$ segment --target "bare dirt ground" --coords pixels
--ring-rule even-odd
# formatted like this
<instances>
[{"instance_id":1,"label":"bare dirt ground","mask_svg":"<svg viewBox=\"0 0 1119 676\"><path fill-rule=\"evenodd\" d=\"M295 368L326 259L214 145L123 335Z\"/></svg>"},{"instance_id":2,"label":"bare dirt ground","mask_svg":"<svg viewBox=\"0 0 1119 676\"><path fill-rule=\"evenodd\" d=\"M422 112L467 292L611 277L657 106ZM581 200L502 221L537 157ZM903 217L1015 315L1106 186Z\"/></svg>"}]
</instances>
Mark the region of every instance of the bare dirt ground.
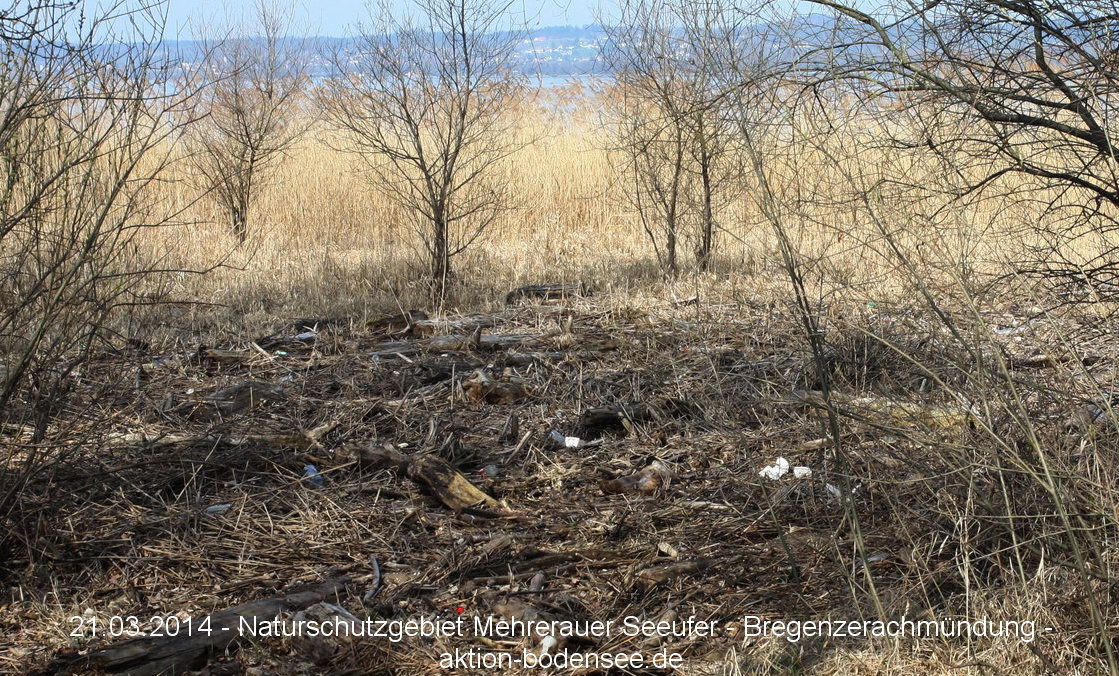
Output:
<instances>
[{"instance_id":1,"label":"bare dirt ground","mask_svg":"<svg viewBox=\"0 0 1119 676\"><path fill-rule=\"evenodd\" d=\"M0 670L145 673L148 643L126 656L97 652L157 628L153 617L204 618L214 611L328 585L326 592L267 608L285 618L316 616L375 619L507 617L567 620L718 620L718 635L577 637L544 647L537 638L267 638L210 645L185 661L210 673L437 673L445 653L472 648L492 654L534 652L680 654L680 674L882 670L882 658L903 653L905 668L939 672L950 653L963 671L985 671L982 663L1034 668L1051 659L1011 640L973 644L969 653L951 640L933 640L917 651L887 641L870 650L865 639L807 638L796 642L744 636L741 618L924 617L953 613L981 600L958 581L960 552L988 552L971 572L996 587L1024 563L999 558L1006 534L984 521L986 505L972 505L973 525L962 546L949 460L932 459L930 438L947 448L983 448L970 413L944 391L961 376L938 344L940 333L900 310L875 307L836 311L847 323L870 327L928 359L924 370L835 321L827 365L843 415L843 462L827 436L816 397L820 376L788 307L772 303L673 304L623 311L589 298L526 303L489 315L422 321L419 314L360 325L344 319L312 318L286 323L270 335L152 353L141 346L104 355L80 376L91 394L76 417L100 422L81 461L61 468L28 499L36 517L22 520L10 537L37 531L46 548L18 554L6 564L9 591L0 618ZM1004 340L1016 355L1041 355L1043 332L1008 314ZM1068 416L1041 397L1030 405L1055 434L1067 434ZM976 476L993 494L1037 492L1024 480ZM767 479L758 472L781 457L812 474ZM1038 379L1053 363L1019 356L1022 378ZM572 669L563 673L677 673L648 668ZM1048 522L1040 517L1014 532L1042 541ZM517 671L482 667L465 672Z\"/></svg>"}]
</instances>

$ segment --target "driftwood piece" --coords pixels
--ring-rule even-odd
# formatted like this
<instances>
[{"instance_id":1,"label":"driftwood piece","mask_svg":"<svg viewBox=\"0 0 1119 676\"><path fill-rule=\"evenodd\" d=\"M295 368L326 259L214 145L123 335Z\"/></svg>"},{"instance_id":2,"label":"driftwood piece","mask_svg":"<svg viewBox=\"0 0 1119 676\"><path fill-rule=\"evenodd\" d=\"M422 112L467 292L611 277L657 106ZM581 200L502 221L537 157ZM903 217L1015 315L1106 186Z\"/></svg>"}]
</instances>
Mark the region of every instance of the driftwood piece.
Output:
<instances>
[{"instance_id":1,"label":"driftwood piece","mask_svg":"<svg viewBox=\"0 0 1119 676\"><path fill-rule=\"evenodd\" d=\"M471 377L463 381L462 385L463 391L467 399L476 403L505 404L512 404L529 397L529 390L525 384L517 380L494 381L483 369L477 369Z\"/></svg>"},{"instance_id":2,"label":"driftwood piece","mask_svg":"<svg viewBox=\"0 0 1119 676\"><path fill-rule=\"evenodd\" d=\"M361 444L351 448L352 457L363 467L374 471L392 469L403 475L407 475L427 492L449 508L456 511L472 508L500 509L504 507L501 503L476 487L463 475L441 459L431 456L411 456L387 445Z\"/></svg>"},{"instance_id":3,"label":"driftwood piece","mask_svg":"<svg viewBox=\"0 0 1119 676\"><path fill-rule=\"evenodd\" d=\"M321 584L273 597L231 607L202 618L195 618L191 624L191 632L181 631L175 636L142 637L126 640L57 666L49 674L75 674L98 673L125 674L129 676L154 676L158 674L181 674L204 667L211 656L236 646L244 638L241 634L242 622L249 624L271 621L282 613L301 610L334 596L343 589L348 579L341 578Z\"/></svg>"},{"instance_id":4,"label":"driftwood piece","mask_svg":"<svg viewBox=\"0 0 1119 676\"><path fill-rule=\"evenodd\" d=\"M421 351L419 346L413 343L402 341L385 341L375 346L374 350L369 356L375 361L383 359L400 359L417 354Z\"/></svg>"},{"instance_id":5,"label":"driftwood piece","mask_svg":"<svg viewBox=\"0 0 1119 676\"><path fill-rule=\"evenodd\" d=\"M140 446L152 448L176 445L213 447L221 445L236 446L256 444L304 450L320 447L320 439L336 427L336 423L329 423L311 430L263 434L227 435L198 435L134 432L114 433L107 436L106 443L110 446Z\"/></svg>"},{"instance_id":6,"label":"driftwood piece","mask_svg":"<svg viewBox=\"0 0 1119 676\"><path fill-rule=\"evenodd\" d=\"M591 295L589 290L584 284L578 283L568 284L548 284L523 286L512 291L506 296L506 305L512 305L522 299L533 298L544 300L552 300L570 297Z\"/></svg>"},{"instance_id":7,"label":"driftwood piece","mask_svg":"<svg viewBox=\"0 0 1119 676\"><path fill-rule=\"evenodd\" d=\"M408 475L446 506L456 511L480 506L490 509L497 509L501 507L499 502L476 487L460 473L443 460L430 456L413 458L408 468Z\"/></svg>"},{"instance_id":8,"label":"driftwood piece","mask_svg":"<svg viewBox=\"0 0 1119 676\"><path fill-rule=\"evenodd\" d=\"M645 422L653 418L653 408L643 403L630 404L588 409L581 417L581 425L586 435L591 436L608 429L625 429L627 420L630 424Z\"/></svg>"},{"instance_id":9,"label":"driftwood piece","mask_svg":"<svg viewBox=\"0 0 1119 676\"><path fill-rule=\"evenodd\" d=\"M491 328L496 326L504 320L501 316L493 314L477 314L459 318L432 319L417 320L413 326L413 334L420 336L428 336L440 333L468 333L480 328Z\"/></svg>"},{"instance_id":10,"label":"driftwood piece","mask_svg":"<svg viewBox=\"0 0 1119 676\"><path fill-rule=\"evenodd\" d=\"M172 394L163 409L167 412L176 413L203 420L214 420L255 408L259 404L270 401L282 401L287 398L283 386L256 381L247 381L218 390L212 394L179 402Z\"/></svg>"},{"instance_id":11,"label":"driftwood piece","mask_svg":"<svg viewBox=\"0 0 1119 676\"><path fill-rule=\"evenodd\" d=\"M403 313L376 318L367 322L366 327L372 333L391 335L403 335L411 332L415 323L428 319L428 315L424 312L419 310L410 310Z\"/></svg>"},{"instance_id":12,"label":"driftwood piece","mask_svg":"<svg viewBox=\"0 0 1119 676\"><path fill-rule=\"evenodd\" d=\"M508 334L482 335L476 333L472 335L465 335L459 334L439 336L431 339L425 344L425 348L430 351L454 351L474 349L500 349L529 344L542 337L535 334Z\"/></svg>"}]
</instances>

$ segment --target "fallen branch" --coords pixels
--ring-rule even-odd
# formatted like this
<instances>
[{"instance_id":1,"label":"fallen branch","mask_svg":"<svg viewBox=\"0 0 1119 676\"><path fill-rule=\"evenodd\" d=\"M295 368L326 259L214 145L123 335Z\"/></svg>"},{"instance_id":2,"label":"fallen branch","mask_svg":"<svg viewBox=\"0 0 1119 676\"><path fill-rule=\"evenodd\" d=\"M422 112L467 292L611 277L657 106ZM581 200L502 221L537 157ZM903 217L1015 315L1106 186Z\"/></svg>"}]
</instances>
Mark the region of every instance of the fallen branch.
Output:
<instances>
[{"instance_id":1,"label":"fallen branch","mask_svg":"<svg viewBox=\"0 0 1119 676\"><path fill-rule=\"evenodd\" d=\"M561 299L566 297L585 296L592 295L585 285L577 283L569 284L547 284L522 286L510 292L506 297L506 304L511 305L522 299L529 298L535 298L543 300Z\"/></svg>"},{"instance_id":2,"label":"fallen branch","mask_svg":"<svg viewBox=\"0 0 1119 676\"><path fill-rule=\"evenodd\" d=\"M190 631L171 636L149 636L130 639L55 666L44 674L74 674L102 672L132 676L154 676L158 674L178 674L203 668L211 656L237 646L242 640L241 630L242 622L250 625L271 621L282 613L302 610L337 594L343 589L349 578L340 578L308 588L235 606L192 621Z\"/></svg>"}]
</instances>

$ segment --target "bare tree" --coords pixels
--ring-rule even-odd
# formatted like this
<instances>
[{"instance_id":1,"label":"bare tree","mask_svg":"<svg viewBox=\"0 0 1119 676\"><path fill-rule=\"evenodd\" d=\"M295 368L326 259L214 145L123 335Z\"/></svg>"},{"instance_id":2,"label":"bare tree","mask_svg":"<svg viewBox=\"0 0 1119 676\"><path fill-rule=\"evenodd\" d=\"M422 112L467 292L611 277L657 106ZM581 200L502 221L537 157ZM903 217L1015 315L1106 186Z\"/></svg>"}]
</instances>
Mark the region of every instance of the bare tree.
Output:
<instances>
[{"instance_id":1,"label":"bare tree","mask_svg":"<svg viewBox=\"0 0 1119 676\"><path fill-rule=\"evenodd\" d=\"M800 75L811 73L810 83L820 91L837 82L881 113L906 122L883 127L895 147L922 149L943 163L949 196L975 198L996 194L1045 212L1044 238L1056 244L1038 256L1040 273L1073 277L1102 291L1119 292L1119 260L1113 247L1105 247L1088 260L1067 259L1064 245L1081 233L1111 232L1119 225L1119 174L1115 152L1115 121L1119 112L1119 72L1115 67L1115 47L1119 29L1119 4L1113 1L1049 2L1030 0L939 0L927 3L893 2L866 9L860 5L826 0L810 0L811 4L834 10L836 19L804 58ZM1053 256L1069 265L1053 264ZM1005 178L1019 178L1012 187Z\"/></svg>"},{"instance_id":2,"label":"bare tree","mask_svg":"<svg viewBox=\"0 0 1119 676\"><path fill-rule=\"evenodd\" d=\"M697 267L707 269L715 245L718 203L737 177L729 162L733 138L727 104L729 93L740 88L720 74L720 64L714 57L739 48L735 16L725 4L704 0L630 0L621 5L617 20L608 22L604 57L618 84L611 115L615 147L627 158L629 197L667 275L676 276L679 267L677 248L682 237L694 236Z\"/></svg>"},{"instance_id":3,"label":"bare tree","mask_svg":"<svg viewBox=\"0 0 1119 676\"><path fill-rule=\"evenodd\" d=\"M146 283L159 273L159 261L140 254L137 237L146 229L168 223L165 217L153 215L147 190L166 166L182 99L164 90L173 69L158 56L162 20L158 6L122 2L101 7L87 16L80 5L44 0L40 2L11 2L0 14L0 160L0 421L30 431L32 445L5 444L7 467L13 468L0 487L0 519L8 514L26 480L43 467L53 449L38 443L47 436L53 417L66 405L76 374L92 347L108 335L108 322L126 309L153 301Z\"/></svg>"},{"instance_id":4,"label":"bare tree","mask_svg":"<svg viewBox=\"0 0 1119 676\"><path fill-rule=\"evenodd\" d=\"M371 12L370 25L362 26L356 54L334 58L339 73L325 85L322 100L327 117L346 136L342 149L359 154L378 187L404 208L421 238L430 260L430 274L440 298L452 273L451 258L468 247L509 205L505 184L496 173L500 163L519 147L509 109L522 90L522 79L515 70L514 57L520 34L507 29L510 5L507 0L419 0L416 14L398 15L384 5Z\"/></svg>"},{"instance_id":5,"label":"bare tree","mask_svg":"<svg viewBox=\"0 0 1119 676\"><path fill-rule=\"evenodd\" d=\"M250 211L262 188L266 187L276 166L305 129L299 100L307 84L306 50L302 40L286 37L293 24L291 7L283 7L268 0L255 0L251 23L240 27L243 34L228 38L207 49L206 66L197 74L206 86L199 88L197 123L190 125L191 159L203 189L227 215L232 231L242 243L247 237Z\"/></svg>"}]
</instances>

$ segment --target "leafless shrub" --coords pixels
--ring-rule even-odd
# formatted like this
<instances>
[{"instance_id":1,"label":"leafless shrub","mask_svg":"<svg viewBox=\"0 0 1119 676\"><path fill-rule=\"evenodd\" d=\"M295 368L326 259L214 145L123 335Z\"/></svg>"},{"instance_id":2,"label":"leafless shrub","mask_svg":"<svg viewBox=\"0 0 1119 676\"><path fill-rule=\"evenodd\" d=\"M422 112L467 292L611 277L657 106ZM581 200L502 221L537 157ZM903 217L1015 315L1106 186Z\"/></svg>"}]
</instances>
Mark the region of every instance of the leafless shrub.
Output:
<instances>
[{"instance_id":1,"label":"leafless shrub","mask_svg":"<svg viewBox=\"0 0 1119 676\"><path fill-rule=\"evenodd\" d=\"M721 75L718 60L743 47L739 15L719 3L684 0L633 0L622 3L617 19L607 22L604 56L616 80L616 90L610 99L609 122L615 147L625 159L627 194L667 275L675 276L679 271L678 248L685 236L693 239L697 268L707 269L716 243L719 208L739 175L734 164L732 126L726 102L731 90L740 89Z\"/></svg>"},{"instance_id":2,"label":"leafless shrub","mask_svg":"<svg viewBox=\"0 0 1119 676\"><path fill-rule=\"evenodd\" d=\"M159 272L159 261L140 255L136 242L139 232L168 222L164 216L154 216L145 191L166 164L166 142L177 130L169 121L180 100L161 89L170 74L158 58L158 16L154 8L123 3L103 7L92 17L70 2L13 2L3 11L0 75L0 164L3 168L0 195L0 420L5 426L6 480L0 488L0 516L7 516L27 480L51 461L52 445L40 443L50 434L52 418L67 402L88 352L105 336L107 323L114 315L153 301L144 282Z\"/></svg>"},{"instance_id":3,"label":"leafless shrub","mask_svg":"<svg viewBox=\"0 0 1119 676\"><path fill-rule=\"evenodd\" d=\"M958 0L928 3L886 2L872 11L852 3L812 0L815 4L835 11L835 22L809 40L803 71L817 91L853 97L856 106L885 120L880 140L896 148L922 151L927 161L940 163L945 178L937 188L955 204L965 199L1004 199L1033 210L1038 255L1019 262L1019 270L1075 280L1107 295L1115 292L1119 262L1107 235L1119 225L1119 184L1114 145L1119 83L1114 61L1116 35L1119 31L1119 3L1105 1L1058 3L1033 1L993 2Z\"/></svg>"},{"instance_id":4,"label":"leafless shrub","mask_svg":"<svg viewBox=\"0 0 1119 676\"><path fill-rule=\"evenodd\" d=\"M228 217L231 230L241 243L246 240L251 208L261 189L266 188L277 164L306 128L299 100L307 85L306 51L301 40L287 36L292 26L292 10L266 0L257 0L253 5L253 20L243 35L230 36L214 45L204 45L205 66L195 73L199 94L192 115L198 120L189 126L190 157L202 188Z\"/></svg>"},{"instance_id":5,"label":"leafless shrub","mask_svg":"<svg viewBox=\"0 0 1119 676\"><path fill-rule=\"evenodd\" d=\"M497 173L500 163L519 147L509 112L523 85L512 61L519 34L506 29L509 2L484 0L420 0L416 16L395 14L385 4L372 11L369 24L362 26L354 55L335 55L337 75L324 84L322 102L327 117L345 136L343 150L359 154L377 186L401 206L426 247L435 294L441 298L452 275L451 258L471 245L509 205L507 182Z\"/></svg>"}]
</instances>

